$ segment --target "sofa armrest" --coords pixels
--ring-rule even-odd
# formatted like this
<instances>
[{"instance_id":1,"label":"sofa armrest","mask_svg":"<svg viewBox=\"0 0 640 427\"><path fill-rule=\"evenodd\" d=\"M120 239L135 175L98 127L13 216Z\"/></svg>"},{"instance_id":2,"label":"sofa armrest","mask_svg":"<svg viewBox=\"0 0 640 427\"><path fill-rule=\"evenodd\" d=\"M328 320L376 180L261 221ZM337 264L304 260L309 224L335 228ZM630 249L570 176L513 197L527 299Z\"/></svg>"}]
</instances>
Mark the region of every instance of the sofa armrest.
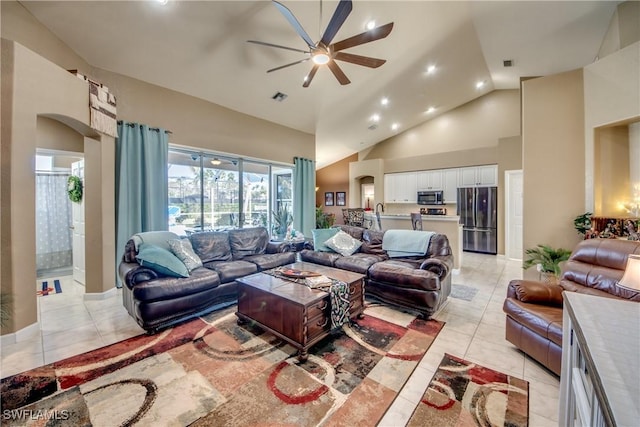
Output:
<instances>
[{"instance_id":1,"label":"sofa armrest","mask_svg":"<svg viewBox=\"0 0 640 427\"><path fill-rule=\"evenodd\" d=\"M124 284L131 289L137 284L147 281L156 279L160 276L150 268L143 267L136 263L130 263L122 262L119 266L119 275L123 283Z\"/></svg>"},{"instance_id":2,"label":"sofa armrest","mask_svg":"<svg viewBox=\"0 0 640 427\"><path fill-rule=\"evenodd\" d=\"M557 285L552 285L541 282L529 280L513 280L508 284L507 297L513 298L522 302L529 303L551 306L562 307L563 303L563 299L562 295L563 289Z\"/></svg>"},{"instance_id":3,"label":"sofa armrest","mask_svg":"<svg viewBox=\"0 0 640 427\"><path fill-rule=\"evenodd\" d=\"M435 256L426 259L420 264L420 269L429 271L433 273L438 276L441 281L448 275L451 270L452 264L451 256Z\"/></svg>"},{"instance_id":4,"label":"sofa armrest","mask_svg":"<svg viewBox=\"0 0 640 427\"><path fill-rule=\"evenodd\" d=\"M276 242L274 241L269 241L267 245L266 252L267 254L271 254L287 252L291 252L293 248L291 246L289 242L283 241Z\"/></svg>"}]
</instances>

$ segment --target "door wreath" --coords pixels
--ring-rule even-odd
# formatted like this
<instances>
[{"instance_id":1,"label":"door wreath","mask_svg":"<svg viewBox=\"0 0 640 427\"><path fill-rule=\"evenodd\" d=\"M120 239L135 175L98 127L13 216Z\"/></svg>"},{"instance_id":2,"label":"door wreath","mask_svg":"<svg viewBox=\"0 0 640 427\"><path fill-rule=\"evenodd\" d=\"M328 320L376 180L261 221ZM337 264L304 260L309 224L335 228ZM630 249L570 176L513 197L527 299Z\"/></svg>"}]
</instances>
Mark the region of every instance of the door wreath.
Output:
<instances>
[{"instance_id":1,"label":"door wreath","mask_svg":"<svg viewBox=\"0 0 640 427\"><path fill-rule=\"evenodd\" d=\"M83 192L83 185L82 181L79 177L71 175L68 179L68 186L67 190L69 198L72 202L78 203L82 200Z\"/></svg>"}]
</instances>

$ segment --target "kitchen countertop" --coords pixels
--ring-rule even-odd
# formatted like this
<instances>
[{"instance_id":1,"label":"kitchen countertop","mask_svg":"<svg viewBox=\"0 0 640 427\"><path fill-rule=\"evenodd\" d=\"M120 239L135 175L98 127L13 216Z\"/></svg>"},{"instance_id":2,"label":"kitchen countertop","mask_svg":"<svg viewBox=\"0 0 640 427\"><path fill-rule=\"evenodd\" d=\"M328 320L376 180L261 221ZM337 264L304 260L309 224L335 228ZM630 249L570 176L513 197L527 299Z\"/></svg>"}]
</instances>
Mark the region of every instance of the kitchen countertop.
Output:
<instances>
[{"instance_id":1,"label":"kitchen countertop","mask_svg":"<svg viewBox=\"0 0 640 427\"><path fill-rule=\"evenodd\" d=\"M422 214L422 221L436 221L459 222L460 217L456 215L430 215ZM405 219L410 220L410 214L381 214L380 217L382 219ZM375 218L375 213L365 213L365 215L369 215Z\"/></svg>"}]
</instances>

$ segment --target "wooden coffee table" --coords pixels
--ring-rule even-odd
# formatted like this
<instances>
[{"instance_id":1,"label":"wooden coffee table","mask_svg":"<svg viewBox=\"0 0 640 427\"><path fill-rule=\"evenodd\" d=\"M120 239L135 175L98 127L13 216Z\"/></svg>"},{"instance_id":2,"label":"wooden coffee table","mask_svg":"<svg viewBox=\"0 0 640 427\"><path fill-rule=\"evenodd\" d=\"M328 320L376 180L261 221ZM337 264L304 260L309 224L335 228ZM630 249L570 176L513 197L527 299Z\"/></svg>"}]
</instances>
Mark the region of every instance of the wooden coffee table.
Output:
<instances>
[{"instance_id":1,"label":"wooden coffee table","mask_svg":"<svg viewBox=\"0 0 640 427\"><path fill-rule=\"evenodd\" d=\"M311 289L305 285L264 273L256 273L237 280L238 284L238 323L252 321L262 328L287 341L299 350L298 359L303 362L307 359L309 348L330 334L331 330L331 306L329 293L318 289ZM284 267L305 271L312 271L345 282L349 285L350 303L349 318L361 317L364 310L364 275L334 268L305 262L297 262Z\"/></svg>"}]
</instances>

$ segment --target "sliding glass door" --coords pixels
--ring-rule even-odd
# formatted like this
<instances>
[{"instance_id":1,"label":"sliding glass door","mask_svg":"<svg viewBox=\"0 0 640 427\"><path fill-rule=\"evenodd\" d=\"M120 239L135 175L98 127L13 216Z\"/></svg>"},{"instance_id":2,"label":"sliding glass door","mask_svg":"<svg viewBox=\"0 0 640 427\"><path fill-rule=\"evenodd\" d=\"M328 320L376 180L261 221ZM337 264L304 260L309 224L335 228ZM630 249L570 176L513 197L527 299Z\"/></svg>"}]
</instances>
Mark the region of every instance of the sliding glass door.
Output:
<instances>
[{"instance_id":1,"label":"sliding glass door","mask_svg":"<svg viewBox=\"0 0 640 427\"><path fill-rule=\"evenodd\" d=\"M223 230L231 228L263 226L271 231L272 213L283 205L290 209L292 205L292 194L291 187L292 167L245 159L179 149L170 149L168 169L169 205L169 229L181 235L204 230Z\"/></svg>"}]
</instances>

